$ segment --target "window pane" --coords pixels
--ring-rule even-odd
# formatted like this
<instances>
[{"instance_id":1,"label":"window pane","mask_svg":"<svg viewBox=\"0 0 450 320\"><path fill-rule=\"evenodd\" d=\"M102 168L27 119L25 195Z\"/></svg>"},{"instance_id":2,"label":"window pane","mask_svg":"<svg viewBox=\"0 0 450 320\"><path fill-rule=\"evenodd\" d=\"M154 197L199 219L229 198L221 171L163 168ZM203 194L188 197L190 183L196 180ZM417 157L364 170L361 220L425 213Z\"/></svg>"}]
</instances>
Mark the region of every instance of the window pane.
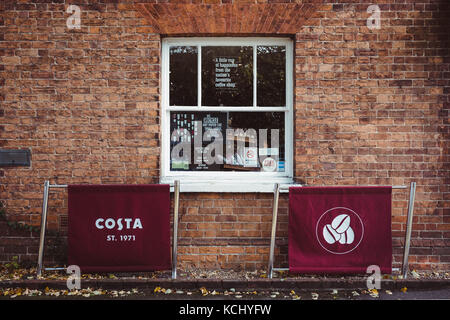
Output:
<instances>
[{"instance_id":1,"label":"window pane","mask_svg":"<svg viewBox=\"0 0 450 320\"><path fill-rule=\"evenodd\" d=\"M285 106L286 84L285 63L286 65L286 48L283 46L257 46L257 106Z\"/></svg>"},{"instance_id":2,"label":"window pane","mask_svg":"<svg viewBox=\"0 0 450 320\"><path fill-rule=\"evenodd\" d=\"M197 106L197 47L183 46L170 47L170 74L169 78L170 84L170 95L169 102L171 106Z\"/></svg>"},{"instance_id":3,"label":"window pane","mask_svg":"<svg viewBox=\"0 0 450 320\"><path fill-rule=\"evenodd\" d=\"M245 46L204 46L202 49L202 105L207 106L253 106L253 48Z\"/></svg>"},{"instance_id":4,"label":"window pane","mask_svg":"<svg viewBox=\"0 0 450 320\"><path fill-rule=\"evenodd\" d=\"M224 170L240 171L244 170L261 171L277 171L281 172L285 171L285 112L228 112L228 128L234 130L234 143L230 143L231 134L227 135L227 145L230 146L234 144L234 156L230 158L229 153L225 161ZM242 140L244 136L245 147L241 148L240 144ZM249 157L255 154L254 161ZM241 134L243 130L245 134Z\"/></svg>"},{"instance_id":5,"label":"window pane","mask_svg":"<svg viewBox=\"0 0 450 320\"><path fill-rule=\"evenodd\" d=\"M285 171L285 112L170 112L171 126L171 171L268 171Z\"/></svg>"}]
</instances>

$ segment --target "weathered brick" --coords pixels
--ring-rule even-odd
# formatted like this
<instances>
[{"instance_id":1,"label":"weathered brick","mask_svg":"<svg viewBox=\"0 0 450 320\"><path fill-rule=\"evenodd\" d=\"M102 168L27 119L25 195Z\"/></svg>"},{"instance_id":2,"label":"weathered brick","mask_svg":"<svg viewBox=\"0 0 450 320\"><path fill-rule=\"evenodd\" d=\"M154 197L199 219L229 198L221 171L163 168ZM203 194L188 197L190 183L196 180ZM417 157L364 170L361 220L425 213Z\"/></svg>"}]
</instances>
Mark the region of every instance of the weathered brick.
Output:
<instances>
[{"instance_id":1,"label":"weathered brick","mask_svg":"<svg viewBox=\"0 0 450 320\"><path fill-rule=\"evenodd\" d=\"M418 187L410 262L412 268L449 269L449 226L448 191L448 120L450 61L445 33L448 29L447 10L438 3L413 4L395 0L390 4L381 4L381 28L373 31L366 27L368 1L341 1L320 5L313 1L298 3L287 1L178 0L137 5L140 1L126 0L119 4L90 1L89 5L82 5L82 29L67 32L65 22L67 15L64 3L34 1L1 3L0 26L0 55L1 147L32 149L32 168L3 168L0 172L2 201L6 206L9 218L39 226L43 180L52 179L61 183L145 183L159 181L160 83L160 34L213 35L292 35L295 43L294 61L295 83L294 166L296 180L312 184L344 185L365 184L407 184L416 180ZM179 260L183 266L237 268L257 268L266 266L271 223L271 195L202 193L181 195L181 209ZM18 255L21 259L36 258L37 238L30 232L8 230L0 225L0 262ZM396 190L393 194L392 221L395 265L400 265L404 238L408 191ZM52 194L49 227L62 232L67 228L67 193ZM280 240L287 240L288 198L283 194L280 202L278 234ZM277 244L276 259L281 264L287 263L287 244ZM66 262L56 255L46 257L51 261Z\"/></svg>"}]
</instances>

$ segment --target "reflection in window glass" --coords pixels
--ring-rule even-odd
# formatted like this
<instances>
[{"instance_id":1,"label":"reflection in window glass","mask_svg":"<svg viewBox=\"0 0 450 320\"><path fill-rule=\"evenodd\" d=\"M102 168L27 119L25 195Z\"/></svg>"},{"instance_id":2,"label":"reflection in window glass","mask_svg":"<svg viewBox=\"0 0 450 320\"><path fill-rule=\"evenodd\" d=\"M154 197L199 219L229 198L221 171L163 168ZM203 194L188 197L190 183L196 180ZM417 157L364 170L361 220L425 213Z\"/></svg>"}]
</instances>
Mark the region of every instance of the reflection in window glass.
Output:
<instances>
[{"instance_id":1,"label":"reflection in window glass","mask_svg":"<svg viewBox=\"0 0 450 320\"><path fill-rule=\"evenodd\" d=\"M170 149L171 153L170 170L175 171L240 171L285 172L285 113L281 112L176 112L170 112L171 145Z\"/></svg>"},{"instance_id":2,"label":"reflection in window glass","mask_svg":"<svg viewBox=\"0 0 450 320\"><path fill-rule=\"evenodd\" d=\"M227 157L227 163L223 169L231 168L233 171L242 170L242 165L246 170L261 171L276 171L281 172L285 171L285 113L281 112L228 112L228 128L234 130L234 150L235 154L234 158ZM242 136L244 136L245 147L241 148ZM228 145L230 145L229 141L231 136L227 135ZM250 155L255 155L252 163ZM231 163L237 160L237 163Z\"/></svg>"},{"instance_id":3,"label":"reflection in window glass","mask_svg":"<svg viewBox=\"0 0 450 320\"><path fill-rule=\"evenodd\" d=\"M183 46L170 47L170 74L169 78L170 84L170 100L169 102L171 106L197 106L197 47Z\"/></svg>"},{"instance_id":4,"label":"reflection in window glass","mask_svg":"<svg viewBox=\"0 0 450 320\"><path fill-rule=\"evenodd\" d=\"M285 106L286 82L285 66L286 62L286 50L284 46L257 46L257 106Z\"/></svg>"},{"instance_id":5,"label":"reflection in window glass","mask_svg":"<svg viewBox=\"0 0 450 320\"><path fill-rule=\"evenodd\" d=\"M202 52L202 105L209 106L253 106L253 48L245 46L206 46L201 48Z\"/></svg>"}]
</instances>

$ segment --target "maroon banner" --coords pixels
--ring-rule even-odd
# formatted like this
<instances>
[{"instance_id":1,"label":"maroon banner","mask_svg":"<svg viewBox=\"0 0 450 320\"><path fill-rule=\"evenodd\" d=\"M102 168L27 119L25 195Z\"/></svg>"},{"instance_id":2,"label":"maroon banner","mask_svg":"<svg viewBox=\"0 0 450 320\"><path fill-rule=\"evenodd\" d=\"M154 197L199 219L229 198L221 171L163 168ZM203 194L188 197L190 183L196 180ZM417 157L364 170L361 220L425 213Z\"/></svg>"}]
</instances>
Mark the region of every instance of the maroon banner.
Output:
<instances>
[{"instance_id":1,"label":"maroon banner","mask_svg":"<svg viewBox=\"0 0 450 320\"><path fill-rule=\"evenodd\" d=\"M79 265L81 272L147 271L171 269L170 236L170 185L68 185L68 265Z\"/></svg>"},{"instance_id":2,"label":"maroon banner","mask_svg":"<svg viewBox=\"0 0 450 320\"><path fill-rule=\"evenodd\" d=\"M391 187L290 187L289 192L289 225L288 229L289 247L289 268L291 272L312 273L366 273L367 267L371 265L378 265L382 273L391 273L392 255L391 216Z\"/></svg>"}]
</instances>

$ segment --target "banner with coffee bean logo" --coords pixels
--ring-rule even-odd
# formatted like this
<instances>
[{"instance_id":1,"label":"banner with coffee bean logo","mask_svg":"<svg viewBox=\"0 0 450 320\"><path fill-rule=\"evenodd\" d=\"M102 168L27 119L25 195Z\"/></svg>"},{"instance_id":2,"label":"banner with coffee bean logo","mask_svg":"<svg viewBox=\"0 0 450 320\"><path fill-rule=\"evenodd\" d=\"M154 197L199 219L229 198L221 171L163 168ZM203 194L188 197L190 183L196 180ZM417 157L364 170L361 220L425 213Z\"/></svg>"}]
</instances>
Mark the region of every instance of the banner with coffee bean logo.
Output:
<instances>
[{"instance_id":1,"label":"banner with coffee bean logo","mask_svg":"<svg viewBox=\"0 0 450 320\"><path fill-rule=\"evenodd\" d=\"M170 236L170 185L68 185L68 265L79 265L82 272L144 271L161 270L171 269Z\"/></svg>"},{"instance_id":2,"label":"banner with coffee bean logo","mask_svg":"<svg viewBox=\"0 0 450 320\"><path fill-rule=\"evenodd\" d=\"M391 273L392 255L391 216L391 187L292 187L289 191L289 267L291 272L320 273L365 273L368 265L379 265L382 273Z\"/></svg>"}]
</instances>

